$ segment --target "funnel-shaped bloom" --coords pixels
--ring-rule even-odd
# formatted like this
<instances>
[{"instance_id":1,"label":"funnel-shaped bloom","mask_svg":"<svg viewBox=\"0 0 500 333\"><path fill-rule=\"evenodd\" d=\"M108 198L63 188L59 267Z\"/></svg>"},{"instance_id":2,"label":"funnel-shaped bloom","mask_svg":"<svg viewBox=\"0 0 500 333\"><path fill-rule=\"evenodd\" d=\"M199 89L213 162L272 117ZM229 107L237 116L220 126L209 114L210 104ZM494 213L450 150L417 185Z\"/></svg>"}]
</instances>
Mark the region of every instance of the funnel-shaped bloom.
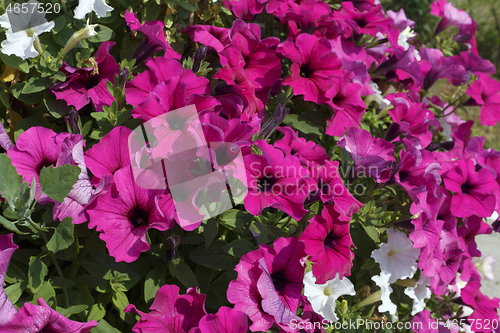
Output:
<instances>
[{"instance_id":1,"label":"funnel-shaped bloom","mask_svg":"<svg viewBox=\"0 0 500 333\"><path fill-rule=\"evenodd\" d=\"M373 73L376 74L385 73L392 70L399 69L403 71L409 75L414 82L416 86L420 86L423 82L422 74L421 76L420 71L420 67L419 63L415 60L415 47L411 46L405 51L404 49L397 46L393 46L394 55L379 65Z\"/></svg>"},{"instance_id":2,"label":"funnel-shaped bloom","mask_svg":"<svg viewBox=\"0 0 500 333\"><path fill-rule=\"evenodd\" d=\"M458 217L467 217L476 214L480 217L488 217L492 215L496 204L495 192L499 190L499 186L490 170L482 168L478 171L475 170L474 160L457 160L456 166L443 175L444 182L447 189L454 193L451 202L451 212Z\"/></svg>"},{"instance_id":3,"label":"funnel-shaped bloom","mask_svg":"<svg viewBox=\"0 0 500 333\"><path fill-rule=\"evenodd\" d=\"M77 19L84 19L87 14L93 11L96 13L97 17L101 18L106 16L106 13L112 11L113 9L111 6L107 5L105 0L79 0L79 5L75 9L75 13L74 17Z\"/></svg>"},{"instance_id":4,"label":"funnel-shaped bloom","mask_svg":"<svg viewBox=\"0 0 500 333\"><path fill-rule=\"evenodd\" d=\"M102 231L100 238L105 241L110 254L117 261L131 262L137 259L139 255L150 247L146 240L146 233L151 227L161 231L173 228L175 212L171 196L157 190L149 190L138 187L134 180L130 166L114 172L115 189L97 197L95 206L87 210L90 217L89 228L97 227L97 231Z\"/></svg>"},{"instance_id":5,"label":"funnel-shaped bloom","mask_svg":"<svg viewBox=\"0 0 500 333\"><path fill-rule=\"evenodd\" d=\"M424 48L420 50L420 55L422 59L429 61L432 66L430 70L425 77L423 89L427 90L434 85L437 80L441 78L447 78L453 85L457 86L465 83L467 79L466 69L461 65L455 62L453 57L444 57L442 51L438 49Z\"/></svg>"},{"instance_id":6,"label":"funnel-shaped bloom","mask_svg":"<svg viewBox=\"0 0 500 333\"><path fill-rule=\"evenodd\" d=\"M309 260L313 262L312 270L317 280L317 284L323 284L327 281L333 279L338 272L340 278L351 275L352 262L354 258L354 253L351 249L352 241L349 230L349 222L339 220L339 215L334 209L333 205L328 204L324 206L321 216L316 215L312 220L299 239L305 244L305 252L311 256Z\"/></svg>"},{"instance_id":7,"label":"funnel-shaped bloom","mask_svg":"<svg viewBox=\"0 0 500 333\"><path fill-rule=\"evenodd\" d=\"M147 333L170 332L183 333L194 332L193 330L199 326L200 319L206 314L205 308L205 295L199 294L195 288L188 288L185 295L179 295L180 288L176 285L163 285L157 292L149 313L144 313L136 309L134 305L130 305L125 308L124 312L138 313L142 317L132 330L137 333Z\"/></svg>"},{"instance_id":8,"label":"funnel-shaped bloom","mask_svg":"<svg viewBox=\"0 0 500 333\"><path fill-rule=\"evenodd\" d=\"M224 306L219 309L219 311L215 314L207 314L200 320L199 327L201 333L247 333L248 329L248 322L247 315L237 310Z\"/></svg>"},{"instance_id":9,"label":"funnel-shaped bloom","mask_svg":"<svg viewBox=\"0 0 500 333\"><path fill-rule=\"evenodd\" d=\"M285 41L278 46L278 51L288 58L292 60L291 75L286 78L283 84L291 86L295 95L304 95L304 100L322 104L327 102L326 92L334 83L334 79L341 76L341 63L333 52L329 41L326 38L304 33L298 36L295 43L290 40Z\"/></svg>"},{"instance_id":10,"label":"funnel-shaped bloom","mask_svg":"<svg viewBox=\"0 0 500 333\"><path fill-rule=\"evenodd\" d=\"M445 29L450 26L456 26L459 28L463 26L467 26L471 24L472 20L468 13L463 10L455 8L453 4L449 3L445 0L439 0L431 4L431 14L442 18L435 30L435 34L438 34Z\"/></svg>"},{"instance_id":11,"label":"funnel-shaped bloom","mask_svg":"<svg viewBox=\"0 0 500 333\"><path fill-rule=\"evenodd\" d=\"M91 99L97 111L102 111L103 106L109 107L115 99L108 90L106 86L107 81L114 82L115 75L119 75L119 67L115 59L109 53L115 42L108 41L101 44L95 55L95 59L92 63L93 67L73 68L64 63L61 70L66 76L65 82L58 82L50 87L50 91L55 94L56 98L65 100L68 105L73 105L78 110L87 105Z\"/></svg>"},{"instance_id":12,"label":"funnel-shaped bloom","mask_svg":"<svg viewBox=\"0 0 500 333\"><path fill-rule=\"evenodd\" d=\"M3 288L4 281L7 270L11 257L13 253L19 246L13 243L13 234L9 234L5 235L0 235L0 286L2 286L0 289L0 326L9 322L17 312L14 306L7 296Z\"/></svg>"},{"instance_id":13,"label":"funnel-shaped bloom","mask_svg":"<svg viewBox=\"0 0 500 333\"><path fill-rule=\"evenodd\" d=\"M394 154L394 145L380 138L375 138L366 130L352 127L347 132L338 142L338 146L345 149L352 157L354 164L355 171L357 176L364 175L369 176L381 182L386 182L391 177L390 163L395 161Z\"/></svg>"},{"instance_id":14,"label":"funnel-shaped bloom","mask_svg":"<svg viewBox=\"0 0 500 333\"><path fill-rule=\"evenodd\" d=\"M490 332L490 327L485 328L479 323L484 322L498 322L499 317L497 312L500 300L496 297L491 299L483 294L480 290L481 283L480 278L477 274L474 274L471 279L461 291L461 295L463 302L475 311L467 318L471 324L474 319L474 323L470 328L476 332Z\"/></svg>"},{"instance_id":15,"label":"funnel-shaped bloom","mask_svg":"<svg viewBox=\"0 0 500 333\"><path fill-rule=\"evenodd\" d=\"M174 51L166 39L163 31L165 26L163 22L159 21L147 21L143 26L139 21L136 14L131 12L127 9L124 16L127 24L131 29L141 32L144 36L142 41L134 52L132 58L136 59L136 63L140 64L147 61L155 53L161 50L164 50L164 57L180 60L181 55Z\"/></svg>"},{"instance_id":16,"label":"funnel-shaped bloom","mask_svg":"<svg viewBox=\"0 0 500 333\"><path fill-rule=\"evenodd\" d=\"M8 324L2 326L2 332L9 333L31 333L48 332L61 333L65 332L78 333L88 333L92 328L97 326L97 322L94 320L85 323L73 321L69 319L52 309L42 298L37 298L38 306L27 302L19 309L19 311Z\"/></svg>"},{"instance_id":17,"label":"funnel-shaped bloom","mask_svg":"<svg viewBox=\"0 0 500 333\"><path fill-rule=\"evenodd\" d=\"M491 78L488 74L476 73L479 79L472 83L467 92L476 103L476 105L482 106L479 118L482 125L492 126L499 122L500 122L500 82Z\"/></svg>"}]
</instances>

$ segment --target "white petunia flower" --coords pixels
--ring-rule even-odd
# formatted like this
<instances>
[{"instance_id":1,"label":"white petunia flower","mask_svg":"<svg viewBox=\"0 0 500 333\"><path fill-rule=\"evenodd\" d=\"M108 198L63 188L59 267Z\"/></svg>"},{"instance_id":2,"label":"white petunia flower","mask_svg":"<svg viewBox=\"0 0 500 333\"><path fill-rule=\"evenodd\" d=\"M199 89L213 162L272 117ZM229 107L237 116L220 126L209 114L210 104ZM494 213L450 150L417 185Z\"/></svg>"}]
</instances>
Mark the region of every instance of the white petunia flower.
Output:
<instances>
[{"instance_id":1,"label":"white petunia flower","mask_svg":"<svg viewBox=\"0 0 500 333\"><path fill-rule=\"evenodd\" d=\"M8 55L16 55L24 60L35 57L39 54L34 46L35 38L45 32L49 32L55 25L54 21L48 22L45 18L45 13L41 13L36 10L32 11L30 10L26 13L6 13L0 16L0 26L8 29L6 32L6 39L1 44L1 52ZM28 3L28 8L37 8L39 3L35 0L30 0Z\"/></svg>"},{"instance_id":2,"label":"white petunia flower","mask_svg":"<svg viewBox=\"0 0 500 333\"><path fill-rule=\"evenodd\" d=\"M377 308L381 312L388 312L391 314L393 322L398 320L397 310L397 306L391 301L390 296L393 290L390 286L389 280L391 276L387 273L381 272L381 274L372 277L372 279L381 289L381 298L382 304Z\"/></svg>"},{"instance_id":3,"label":"white petunia flower","mask_svg":"<svg viewBox=\"0 0 500 333\"><path fill-rule=\"evenodd\" d=\"M304 294L311 304L314 311L326 319L333 322L338 320L338 319L335 313L335 302L337 298L343 295L355 295L354 286L348 278L339 279L339 275L338 272L334 279L328 281L324 284L316 285L316 279L311 271L305 274L304 281Z\"/></svg>"},{"instance_id":4,"label":"white petunia flower","mask_svg":"<svg viewBox=\"0 0 500 333\"><path fill-rule=\"evenodd\" d=\"M479 258L477 257L473 257L473 262L475 266L475 267L481 275L483 275L486 280L491 281L494 279L494 266L496 262L495 257L494 259L493 255L489 255L487 256L483 256Z\"/></svg>"},{"instance_id":5,"label":"white petunia flower","mask_svg":"<svg viewBox=\"0 0 500 333\"><path fill-rule=\"evenodd\" d=\"M413 301L412 315L415 315L421 312L425 307L425 300L431 298L431 292L429 288L431 278L421 274L421 275L415 287L407 287L404 292L404 293L410 297Z\"/></svg>"},{"instance_id":6,"label":"white petunia flower","mask_svg":"<svg viewBox=\"0 0 500 333\"><path fill-rule=\"evenodd\" d=\"M408 50L410 45L407 43L408 39L413 38L417 35L408 25L399 35L398 40L398 45L404 48L404 50ZM418 51L415 48L415 58L420 62L421 58Z\"/></svg>"},{"instance_id":7,"label":"white petunia flower","mask_svg":"<svg viewBox=\"0 0 500 333\"><path fill-rule=\"evenodd\" d=\"M77 19L84 19L87 14L93 11L96 13L97 17L101 18L106 16L106 13L112 11L114 8L106 4L105 0L79 0L79 4L76 8L74 17Z\"/></svg>"},{"instance_id":8,"label":"white petunia flower","mask_svg":"<svg viewBox=\"0 0 500 333\"><path fill-rule=\"evenodd\" d=\"M383 273L390 275L389 279L389 283L393 283L399 279L412 278L417 269L417 265L416 261L419 257L420 249L413 248L413 244L407 235L403 232L392 229L387 229L388 238L388 242L381 244L380 248L372 252L371 256L380 266Z\"/></svg>"},{"instance_id":9,"label":"white petunia flower","mask_svg":"<svg viewBox=\"0 0 500 333\"><path fill-rule=\"evenodd\" d=\"M369 85L375 93L367 97L367 102L375 101L378 105L379 106L378 108L379 110L383 110L387 108L387 107L391 105L391 102L382 96L382 94L376 82L370 81Z\"/></svg>"}]
</instances>

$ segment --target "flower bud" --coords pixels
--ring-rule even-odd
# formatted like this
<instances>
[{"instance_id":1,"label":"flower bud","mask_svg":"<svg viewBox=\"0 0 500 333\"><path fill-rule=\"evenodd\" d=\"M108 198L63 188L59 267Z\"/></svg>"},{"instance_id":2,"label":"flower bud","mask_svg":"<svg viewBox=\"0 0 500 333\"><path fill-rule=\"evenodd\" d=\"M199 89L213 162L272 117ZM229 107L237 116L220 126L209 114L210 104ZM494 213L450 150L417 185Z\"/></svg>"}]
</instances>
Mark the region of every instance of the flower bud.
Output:
<instances>
[{"instance_id":1,"label":"flower bud","mask_svg":"<svg viewBox=\"0 0 500 333\"><path fill-rule=\"evenodd\" d=\"M263 137L263 139L267 139L274 131L278 125L280 125L282 121L286 118L290 110L290 109L285 107L281 104L278 104L278 105L268 121L263 125L260 131L259 136Z\"/></svg>"},{"instance_id":2,"label":"flower bud","mask_svg":"<svg viewBox=\"0 0 500 333\"><path fill-rule=\"evenodd\" d=\"M60 58L64 57L67 53L81 41L97 35L97 32L94 30L97 25L98 24L90 25L89 24L89 20L87 20L87 22L86 26L73 34L68 41L63 49L61 53Z\"/></svg>"},{"instance_id":3,"label":"flower bud","mask_svg":"<svg viewBox=\"0 0 500 333\"><path fill-rule=\"evenodd\" d=\"M203 61L207 54L207 47L203 45L200 45L200 46L197 50L194 56L193 61L192 71L195 73L199 71L201 64L202 60Z\"/></svg>"}]
</instances>

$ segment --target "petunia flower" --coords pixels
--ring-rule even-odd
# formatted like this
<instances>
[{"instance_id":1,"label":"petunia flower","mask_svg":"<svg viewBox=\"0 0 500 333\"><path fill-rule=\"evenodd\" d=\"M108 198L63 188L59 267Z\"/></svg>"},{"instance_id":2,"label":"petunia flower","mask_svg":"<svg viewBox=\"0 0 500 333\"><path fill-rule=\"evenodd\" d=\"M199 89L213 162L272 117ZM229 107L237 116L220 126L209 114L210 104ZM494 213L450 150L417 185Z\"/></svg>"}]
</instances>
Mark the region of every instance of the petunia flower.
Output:
<instances>
[{"instance_id":1,"label":"petunia flower","mask_svg":"<svg viewBox=\"0 0 500 333\"><path fill-rule=\"evenodd\" d=\"M289 156L285 157L282 151L270 145L264 140L260 140L255 143L264 152L264 156L253 154L244 156L245 165L247 172L248 194L244 200L245 207L252 215L259 215L265 207L270 207L279 208L297 220L304 216L306 212L303 205L308 193L305 187L303 178L308 174L308 170L301 166L298 158L294 156Z\"/></svg>"},{"instance_id":2,"label":"petunia flower","mask_svg":"<svg viewBox=\"0 0 500 333\"><path fill-rule=\"evenodd\" d=\"M392 229L387 229L388 239L387 243L382 243L379 249L372 251L371 257L379 264L383 274L389 275L388 282L393 283L399 279L412 278L417 269L417 265L416 261L419 255L419 250L414 248L412 242L405 233L391 228Z\"/></svg>"},{"instance_id":3,"label":"petunia flower","mask_svg":"<svg viewBox=\"0 0 500 333\"><path fill-rule=\"evenodd\" d=\"M81 136L73 135L69 133L63 133L57 134L50 129L38 126L29 128L19 136L14 147L9 150L7 154L11 159L14 166L25 182L32 183L34 177L36 182L36 188L35 197L39 196L41 192L40 182L39 178L41 170L45 167L56 166L61 153L64 140L69 138L74 140L80 138L76 141L81 141ZM41 201L49 199L44 194Z\"/></svg>"},{"instance_id":4,"label":"petunia flower","mask_svg":"<svg viewBox=\"0 0 500 333\"><path fill-rule=\"evenodd\" d=\"M0 235L0 302L0 326L9 323L17 312L16 309L12 303L8 298L3 287L4 283L5 276L11 257L13 253L18 247L13 241L13 234L7 234L5 235Z\"/></svg>"},{"instance_id":5,"label":"petunia flower","mask_svg":"<svg viewBox=\"0 0 500 333\"><path fill-rule=\"evenodd\" d=\"M450 26L456 26L459 28L462 26L467 26L471 24L472 20L468 13L463 10L455 8L453 4L449 3L445 0L439 0L431 4L431 14L442 18L435 30L436 35L445 29Z\"/></svg>"},{"instance_id":6,"label":"petunia flower","mask_svg":"<svg viewBox=\"0 0 500 333\"><path fill-rule=\"evenodd\" d=\"M309 260L313 262L312 271L316 278L318 284L323 284L332 279L338 274L340 278L351 275L352 262L354 258L354 252L350 249L353 244L349 230L349 222L340 221L338 213L334 210L334 206L327 204L323 209L321 215L316 215L301 235L300 239L305 245L305 252L310 256Z\"/></svg>"},{"instance_id":7,"label":"petunia flower","mask_svg":"<svg viewBox=\"0 0 500 333\"><path fill-rule=\"evenodd\" d=\"M492 126L499 122L500 122L500 84L497 80L493 79L487 74L477 72L478 79L471 84L466 93L475 101L474 105L480 105L481 109L479 117L482 125Z\"/></svg>"},{"instance_id":8,"label":"petunia flower","mask_svg":"<svg viewBox=\"0 0 500 333\"><path fill-rule=\"evenodd\" d=\"M398 46L393 46L392 51L393 49L394 54L388 59L380 64L375 70L373 74L379 74L398 69L403 71L412 79L416 86L422 85L423 81L422 75L420 73L420 66L418 62L415 58L415 46L410 46L406 51Z\"/></svg>"},{"instance_id":9,"label":"petunia flower","mask_svg":"<svg viewBox=\"0 0 500 333\"><path fill-rule=\"evenodd\" d=\"M115 189L109 191L102 195L98 196L88 213L90 217L89 228L97 227L97 231L103 232L98 236L105 241L110 254L117 261L131 262L137 259L141 252L148 250L150 246L146 240L146 233L151 227L160 230L168 230L174 226L175 212L171 196L157 190L149 190L138 187L134 180L130 166L116 171L113 177L115 184Z\"/></svg>"},{"instance_id":10,"label":"petunia flower","mask_svg":"<svg viewBox=\"0 0 500 333\"><path fill-rule=\"evenodd\" d=\"M430 282L430 278L422 274L414 287L407 287L404 291L405 294L410 297L413 301L412 310L411 315L415 315L421 312L425 307L425 300L429 299L432 294L429 288Z\"/></svg>"},{"instance_id":11,"label":"petunia flower","mask_svg":"<svg viewBox=\"0 0 500 333\"><path fill-rule=\"evenodd\" d=\"M451 212L458 217L467 217L476 214L480 217L490 217L495 208L496 202L495 192L499 190L499 186L490 170L483 168L476 172L473 160L456 160L456 166L443 175L444 182L447 189L454 193L451 202Z\"/></svg>"},{"instance_id":12,"label":"petunia flower","mask_svg":"<svg viewBox=\"0 0 500 333\"><path fill-rule=\"evenodd\" d=\"M323 284L318 284L312 272L305 273L304 282L304 294L311 304L314 311L331 322L336 322L338 318L335 312L336 301L340 296L347 295L355 295L354 285L352 283L347 277L339 278L338 272L334 279L332 279Z\"/></svg>"},{"instance_id":13,"label":"petunia flower","mask_svg":"<svg viewBox=\"0 0 500 333\"><path fill-rule=\"evenodd\" d=\"M353 160L355 174L359 177L363 175L371 177L379 182L385 182L389 180L391 176L391 162L395 162L394 153L394 145L380 138L375 138L367 131L363 129L353 127L348 130L346 134L339 139L338 146L346 150L351 156Z\"/></svg>"},{"instance_id":14,"label":"petunia flower","mask_svg":"<svg viewBox=\"0 0 500 333\"><path fill-rule=\"evenodd\" d=\"M48 22L45 18L45 11L38 11L28 10L27 14L22 12L16 14L15 12L10 14L6 13L0 16L0 26L8 29L6 32L6 39L1 44L2 48L0 50L3 53L9 55L16 55L24 60L38 56L39 52L35 48L34 44L39 35L45 32L49 32L55 25L54 21ZM27 4L29 8L38 8L43 4L41 4L35 0L30 0ZM10 22L11 17L16 22Z\"/></svg>"},{"instance_id":15,"label":"petunia flower","mask_svg":"<svg viewBox=\"0 0 500 333\"><path fill-rule=\"evenodd\" d=\"M389 312L391 315L393 320L391 321L396 321L398 317L397 307L390 298L390 296L393 291L389 281L391 279L392 275L383 271L382 271L380 275L376 275L371 278L381 289L381 294L380 299L383 303L378 307L378 311L383 312Z\"/></svg>"},{"instance_id":16,"label":"petunia flower","mask_svg":"<svg viewBox=\"0 0 500 333\"><path fill-rule=\"evenodd\" d=\"M386 13L387 16L393 19L394 23L394 25L398 30L402 31L408 27L412 29L415 25L415 22L407 18L405 12L403 8L402 8L397 12L395 12L391 10L387 10Z\"/></svg>"},{"instance_id":17,"label":"petunia flower","mask_svg":"<svg viewBox=\"0 0 500 333\"><path fill-rule=\"evenodd\" d=\"M467 81L467 76L465 68L460 63L456 63L454 57L445 57L440 49L424 48L420 50L420 55L422 59L429 61L432 66L430 70L425 76L424 81L423 89L427 90L433 86L438 79L445 78L449 80L453 85L458 86L463 84Z\"/></svg>"},{"instance_id":18,"label":"petunia flower","mask_svg":"<svg viewBox=\"0 0 500 333\"><path fill-rule=\"evenodd\" d=\"M143 26L140 22L136 14L126 9L124 16L127 24L131 30L139 31L144 34L144 38L134 52L131 58L136 59L137 65L148 61L154 53L163 50L164 52L164 57L180 60L181 59L181 55L174 51L165 38L163 30L164 30L165 24L160 21L147 21Z\"/></svg>"},{"instance_id":19,"label":"petunia flower","mask_svg":"<svg viewBox=\"0 0 500 333\"><path fill-rule=\"evenodd\" d=\"M92 100L97 112L102 111L103 106L109 107L115 99L108 90L106 86L107 81L114 82L115 76L119 74L119 67L115 59L109 53L115 42L108 41L101 44L95 55L95 59L92 63L93 67L75 68L71 67L64 63L61 69L62 72L66 74L66 80L63 82L58 82L50 87L50 91L55 94L56 98L65 100L68 105L73 105L78 111Z\"/></svg>"},{"instance_id":20,"label":"petunia flower","mask_svg":"<svg viewBox=\"0 0 500 333\"><path fill-rule=\"evenodd\" d=\"M200 333L246 333L248 330L248 323L247 316L243 313L237 310L224 306L222 306L216 314L207 314L200 319L199 326Z\"/></svg>"},{"instance_id":21,"label":"petunia flower","mask_svg":"<svg viewBox=\"0 0 500 333\"><path fill-rule=\"evenodd\" d=\"M236 17L249 21L253 20L255 15L259 14L263 11L265 0L224 0L221 4L234 13Z\"/></svg>"},{"instance_id":22,"label":"petunia flower","mask_svg":"<svg viewBox=\"0 0 500 333\"><path fill-rule=\"evenodd\" d=\"M130 313L137 313L142 317L137 324L135 324L132 330L137 333L152 333L165 332L190 333L199 326L200 319L206 315L205 306L205 300L206 296L203 294L199 294L196 288L188 288L185 295L179 295L180 288L176 285L170 285L166 284L159 289L156 294L149 313L144 313L140 311L132 304L128 305L123 312Z\"/></svg>"},{"instance_id":23,"label":"petunia flower","mask_svg":"<svg viewBox=\"0 0 500 333\"><path fill-rule=\"evenodd\" d=\"M6 333L28 333L51 332L89 333L92 328L97 326L98 324L95 319L85 323L73 321L54 310L45 302L43 298L37 298L38 305L34 305L28 302L25 303L11 321L2 327L2 331Z\"/></svg>"},{"instance_id":24,"label":"petunia flower","mask_svg":"<svg viewBox=\"0 0 500 333\"><path fill-rule=\"evenodd\" d=\"M332 49L330 44L326 38L304 33L298 36L294 43L290 39L278 45L278 51L286 57L292 60L291 75L286 78L283 84L291 86L295 95L304 95L304 100L322 104L327 102L326 92L334 83L334 78L342 75L340 70L341 64Z\"/></svg>"},{"instance_id":25,"label":"petunia flower","mask_svg":"<svg viewBox=\"0 0 500 333\"><path fill-rule=\"evenodd\" d=\"M87 14L93 11L96 13L97 17L101 18L106 16L106 13L112 11L114 7L107 5L105 0L79 0L79 5L75 8L74 17L77 19L84 19Z\"/></svg>"},{"instance_id":26,"label":"petunia flower","mask_svg":"<svg viewBox=\"0 0 500 333\"><path fill-rule=\"evenodd\" d=\"M475 257L472 259L475 267L480 274L488 281L493 281L494 279L494 274L496 261L495 257L491 254L490 255L478 257Z\"/></svg>"}]
</instances>

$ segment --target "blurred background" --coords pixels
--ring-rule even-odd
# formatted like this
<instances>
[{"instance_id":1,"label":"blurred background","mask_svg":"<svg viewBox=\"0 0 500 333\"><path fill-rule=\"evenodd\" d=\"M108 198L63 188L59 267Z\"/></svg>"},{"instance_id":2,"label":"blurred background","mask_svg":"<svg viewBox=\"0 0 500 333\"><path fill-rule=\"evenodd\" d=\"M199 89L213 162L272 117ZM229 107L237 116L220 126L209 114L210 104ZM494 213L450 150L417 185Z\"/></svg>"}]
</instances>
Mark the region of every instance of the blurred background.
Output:
<instances>
[{"instance_id":1,"label":"blurred background","mask_svg":"<svg viewBox=\"0 0 500 333\"><path fill-rule=\"evenodd\" d=\"M476 37L478 50L480 56L491 61L497 67L497 74L493 75L497 80L500 80L500 0L448 0L457 8L465 10L478 25ZM402 8L405 10L406 16L416 22L415 29L423 45L429 45L431 39L432 33L440 19L430 14L430 5L434 0L380 0L384 10L390 10L397 11ZM473 127L473 135L486 137L485 148L493 148L500 151L500 125L493 126L489 127L481 125L478 118L479 114L479 107L468 107L466 112L462 110L457 111L457 115L466 120L472 119L475 123ZM452 94L455 88L445 80L439 80L430 91L438 96L441 92L448 95ZM459 30L453 27L443 32L451 36ZM465 50L465 46L461 46L460 50Z\"/></svg>"}]
</instances>

